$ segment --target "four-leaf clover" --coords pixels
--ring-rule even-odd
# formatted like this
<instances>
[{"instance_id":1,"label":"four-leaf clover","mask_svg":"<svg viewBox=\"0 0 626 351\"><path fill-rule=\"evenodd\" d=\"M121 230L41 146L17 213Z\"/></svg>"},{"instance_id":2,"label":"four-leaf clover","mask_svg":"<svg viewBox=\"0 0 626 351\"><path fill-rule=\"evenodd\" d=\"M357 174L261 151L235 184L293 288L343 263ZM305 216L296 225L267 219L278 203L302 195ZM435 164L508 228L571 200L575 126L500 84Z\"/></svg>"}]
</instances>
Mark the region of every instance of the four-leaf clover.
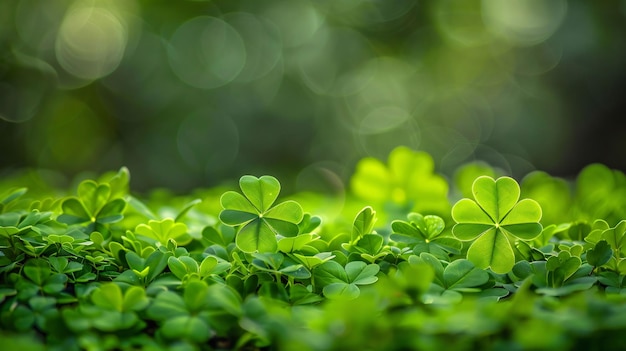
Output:
<instances>
[{"instance_id":1,"label":"four-leaf clover","mask_svg":"<svg viewBox=\"0 0 626 351\"><path fill-rule=\"evenodd\" d=\"M223 208L219 216L220 220L225 224L231 226L240 226L235 241L238 248L244 252L276 252L278 247L277 242L277 235L288 237L296 236L299 230L298 223L303 219L303 211L300 205L294 201L288 201L272 206L276 200L280 191L280 184L276 178L269 176L256 177L248 175L242 177L239 182L243 195L233 191L229 191L223 194L220 200Z\"/></svg>"},{"instance_id":2,"label":"four-leaf clover","mask_svg":"<svg viewBox=\"0 0 626 351\"><path fill-rule=\"evenodd\" d=\"M524 199L518 202L520 191L518 183L510 177L501 177L496 180L488 176L480 176L473 182L472 191L475 200L465 198L458 201L452 209L452 217L457 223L453 228L453 234L459 239L465 241L475 240L468 249L467 258L478 267L484 269L490 267L494 273L508 273L515 264L515 255L510 242L516 238L523 240L531 240L541 234L542 228L540 222L542 211L540 206L536 201L529 199Z\"/></svg>"}]
</instances>

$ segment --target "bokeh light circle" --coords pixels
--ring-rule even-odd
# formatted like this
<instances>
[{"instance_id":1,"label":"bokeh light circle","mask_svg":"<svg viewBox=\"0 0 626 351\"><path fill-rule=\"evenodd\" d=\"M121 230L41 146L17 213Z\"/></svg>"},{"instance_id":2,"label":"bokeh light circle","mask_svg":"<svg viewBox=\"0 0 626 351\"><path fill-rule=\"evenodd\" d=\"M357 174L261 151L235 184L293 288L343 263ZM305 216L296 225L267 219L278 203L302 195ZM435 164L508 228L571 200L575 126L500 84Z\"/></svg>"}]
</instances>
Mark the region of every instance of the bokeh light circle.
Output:
<instances>
[{"instance_id":1,"label":"bokeh light circle","mask_svg":"<svg viewBox=\"0 0 626 351\"><path fill-rule=\"evenodd\" d=\"M179 79L193 87L204 89L211 89L223 86L233 81L243 69L246 63L246 51L244 43L240 35L230 24L219 18L208 16L199 16L185 22L177 29L171 38L168 49L168 55L170 66Z\"/></svg>"},{"instance_id":2,"label":"bokeh light circle","mask_svg":"<svg viewBox=\"0 0 626 351\"><path fill-rule=\"evenodd\" d=\"M279 1L268 7L261 15L265 17L277 26L280 32L285 48L294 48L307 42L316 32L324 22L324 16L317 11L310 1L306 0L290 0L288 1Z\"/></svg>"},{"instance_id":3,"label":"bokeh light circle","mask_svg":"<svg viewBox=\"0 0 626 351\"><path fill-rule=\"evenodd\" d=\"M127 43L128 35L126 27L112 11L106 8L87 6L77 6L69 9L61 25L55 44L55 51L57 60L63 69L75 77L90 80L94 80L110 74L118 67L123 57Z\"/></svg>"},{"instance_id":4,"label":"bokeh light circle","mask_svg":"<svg viewBox=\"0 0 626 351\"><path fill-rule=\"evenodd\" d=\"M314 92L318 94L337 96L344 96L352 94L363 88L368 79L359 79L354 75L363 72L360 67L375 57L374 49L366 37L357 31L350 29L324 27L319 29L308 43L301 47L296 58L301 79L306 86Z\"/></svg>"},{"instance_id":5,"label":"bokeh light circle","mask_svg":"<svg viewBox=\"0 0 626 351\"><path fill-rule=\"evenodd\" d=\"M492 32L517 45L533 45L544 41L552 35L559 27L563 21L567 12L567 2L564 0L553 0L549 1L537 0L511 0L507 1L495 0L482 0L482 9L483 19L486 25Z\"/></svg>"},{"instance_id":6,"label":"bokeh light circle","mask_svg":"<svg viewBox=\"0 0 626 351\"><path fill-rule=\"evenodd\" d=\"M279 30L273 23L266 19L250 13L239 12L224 14L223 19L235 29L241 37L245 47L246 59L244 66L235 79L236 82L245 83L256 80L268 74L274 69L281 59L282 55L282 41Z\"/></svg>"}]
</instances>

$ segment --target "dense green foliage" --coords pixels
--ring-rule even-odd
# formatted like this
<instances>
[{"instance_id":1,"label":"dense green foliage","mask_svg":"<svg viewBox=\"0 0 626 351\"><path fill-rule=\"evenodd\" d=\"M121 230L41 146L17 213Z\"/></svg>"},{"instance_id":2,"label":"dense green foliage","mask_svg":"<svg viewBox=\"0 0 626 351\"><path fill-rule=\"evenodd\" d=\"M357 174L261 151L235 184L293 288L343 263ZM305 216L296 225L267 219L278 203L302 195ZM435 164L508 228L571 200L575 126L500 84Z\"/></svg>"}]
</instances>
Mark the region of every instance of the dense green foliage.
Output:
<instances>
[{"instance_id":1,"label":"dense green foliage","mask_svg":"<svg viewBox=\"0 0 626 351\"><path fill-rule=\"evenodd\" d=\"M5 349L49 350L232 350L284 349L305 350L442 350L508 350L623 349L626 343L621 335L626 327L626 176L597 164L588 166L571 182L538 172L529 174L520 182L480 163L464 165L450 182L433 171L431 156L401 147L392 151L387 164L373 159L361 160L351 180L352 188L340 198L317 193L299 193L280 200L280 183L273 176L242 176L238 186L199 190L190 196L174 196L161 190L139 198L129 192L129 171L124 168L96 179L79 181L73 194L40 185L36 192L13 184L32 185L34 180L26 178L0 180L0 343Z\"/></svg>"}]
</instances>

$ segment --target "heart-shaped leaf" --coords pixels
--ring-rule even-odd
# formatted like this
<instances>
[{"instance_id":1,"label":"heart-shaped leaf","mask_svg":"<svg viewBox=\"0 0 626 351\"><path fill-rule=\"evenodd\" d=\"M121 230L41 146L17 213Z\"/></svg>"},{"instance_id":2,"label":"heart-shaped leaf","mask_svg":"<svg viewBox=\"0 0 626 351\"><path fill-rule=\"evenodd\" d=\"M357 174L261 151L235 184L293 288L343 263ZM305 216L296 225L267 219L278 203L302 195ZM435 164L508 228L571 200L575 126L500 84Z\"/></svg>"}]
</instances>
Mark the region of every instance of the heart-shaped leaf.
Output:
<instances>
[{"instance_id":1,"label":"heart-shaped leaf","mask_svg":"<svg viewBox=\"0 0 626 351\"><path fill-rule=\"evenodd\" d=\"M480 269L490 268L496 273L507 273L515 265L515 257L510 240L517 238L523 240L532 240L541 234L542 227L539 221L541 217L541 208L536 201L529 199L524 199L518 202L520 191L519 186L514 179L507 177L501 177L496 180L487 176L481 176L476 179L473 185L472 190L475 200L467 199L461 199L452 207L452 217L457 223L453 228L453 233L458 239L466 241L475 240L468 249L467 258Z\"/></svg>"},{"instance_id":2,"label":"heart-shaped leaf","mask_svg":"<svg viewBox=\"0 0 626 351\"><path fill-rule=\"evenodd\" d=\"M380 252L383 246L384 240L382 236L375 234L366 234L357 242L356 248L361 252L372 255L375 255Z\"/></svg>"},{"instance_id":3,"label":"heart-shaped leaf","mask_svg":"<svg viewBox=\"0 0 626 351\"><path fill-rule=\"evenodd\" d=\"M135 233L139 236L151 242L157 241L166 246L168 242L172 238L180 246L185 245L192 241L191 237L188 233L188 227L183 223L177 223L172 219L169 218L161 220L151 220L146 224L139 224L135 229Z\"/></svg>"},{"instance_id":4,"label":"heart-shaped leaf","mask_svg":"<svg viewBox=\"0 0 626 351\"><path fill-rule=\"evenodd\" d=\"M476 201L485 212L489 215L493 222L499 223L509 212L515 205L519 198L520 192L519 186L515 180L509 177L501 177L496 180L488 176L481 176L476 179L472 187L472 192Z\"/></svg>"},{"instance_id":5,"label":"heart-shaped leaf","mask_svg":"<svg viewBox=\"0 0 626 351\"><path fill-rule=\"evenodd\" d=\"M347 283L341 282L333 283L328 285L323 288L323 292L324 296L330 299L339 300L351 300L357 298L360 294L360 289L354 284Z\"/></svg>"},{"instance_id":6,"label":"heart-shaped leaf","mask_svg":"<svg viewBox=\"0 0 626 351\"><path fill-rule=\"evenodd\" d=\"M122 292L119 286L115 283L110 282L102 285L98 288L92 293L91 298L94 304L104 309L108 309L123 312L123 297Z\"/></svg>"},{"instance_id":7,"label":"heart-shaped leaf","mask_svg":"<svg viewBox=\"0 0 626 351\"><path fill-rule=\"evenodd\" d=\"M262 213L266 211L270 208L277 198L281 189L279 181L275 178L270 176L262 176L259 178L249 175L240 177L240 187L243 193L250 202L257 210L258 212Z\"/></svg>"},{"instance_id":8,"label":"heart-shaped leaf","mask_svg":"<svg viewBox=\"0 0 626 351\"><path fill-rule=\"evenodd\" d=\"M469 248L467 254L467 258L478 267L483 269L489 267L495 272L503 274L509 272L515 263L515 257L511 246L507 238L499 233L496 229L491 229L479 237Z\"/></svg>"},{"instance_id":9,"label":"heart-shaped leaf","mask_svg":"<svg viewBox=\"0 0 626 351\"><path fill-rule=\"evenodd\" d=\"M114 223L119 221L123 219L123 212L126 206L126 202L122 199L115 199L105 204L102 208L97 215L97 222L105 224L108 223Z\"/></svg>"},{"instance_id":10,"label":"heart-shaped leaf","mask_svg":"<svg viewBox=\"0 0 626 351\"><path fill-rule=\"evenodd\" d=\"M443 275L445 287L448 289L459 289L476 287L486 283L489 279L489 275L486 271L476 268L469 260L459 259L450 263L445 269Z\"/></svg>"},{"instance_id":11,"label":"heart-shaped leaf","mask_svg":"<svg viewBox=\"0 0 626 351\"><path fill-rule=\"evenodd\" d=\"M84 205L88 213L91 217L95 217L107 202L111 192L110 186L107 183L99 184L92 180L85 180L79 184L77 193L81 201Z\"/></svg>"},{"instance_id":12,"label":"heart-shaped leaf","mask_svg":"<svg viewBox=\"0 0 626 351\"><path fill-rule=\"evenodd\" d=\"M122 306L122 311L138 311L143 309L149 305L150 301L146 296L146 292L143 287L136 286L132 286L127 289L123 295Z\"/></svg>"},{"instance_id":13,"label":"heart-shaped leaf","mask_svg":"<svg viewBox=\"0 0 626 351\"><path fill-rule=\"evenodd\" d=\"M49 264L46 260L42 259L29 259L24 266L24 273L31 281L40 286L42 286L46 280L51 274L51 269Z\"/></svg>"},{"instance_id":14,"label":"heart-shaped leaf","mask_svg":"<svg viewBox=\"0 0 626 351\"><path fill-rule=\"evenodd\" d=\"M595 246L587 252L586 258L588 263L594 267L598 267L603 265L609 261L613 254L613 251L610 246L605 240L600 240L602 241L597 242Z\"/></svg>"},{"instance_id":15,"label":"heart-shaped leaf","mask_svg":"<svg viewBox=\"0 0 626 351\"><path fill-rule=\"evenodd\" d=\"M183 297L178 294L171 291L164 291L157 295L146 311L147 315L152 319L157 320L167 320L178 316L189 315Z\"/></svg>"},{"instance_id":16,"label":"heart-shaped leaf","mask_svg":"<svg viewBox=\"0 0 626 351\"><path fill-rule=\"evenodd\" d=\"M319 285L323 285L322 286L340 282L348 283L350 282L346 273L345 269L337 262L332 260L323 263L315 268L314 273L315 279L319 281Z\"/></svg>"},{"instance_id":17,"label":"heart-shaped leaf","mask_svg":"<svg viewBox=\"0 0 626 351\"><path fill-rule=\"evenodd\" d=\"M173 340L185 339L197 343L205 343L211 336L211 330L205 321L198 317L194 316L187 316L185 315L166 320L160 329L165 338Z\"/></svg>"},{"instance_id":18,"label":"heart-shaped leaf","mask_svg":"<svg viewBox=\"0 0 626 351\"><path fill-rule=\"evenodd\" d=\"M267 224L266 222L258 218L257 218L240 229L236 237L235 242L237 246L241 251L249 253L256 252L276 252L278 248L276 234Z\"/></svg>"},{"instance_id":19,"label":"heart-shaped leaf","mask_svg":"<svg viewBox=\"0 0 626 351\"><path fill-rule=\"evenodd\" d=\"M84 205L76 198L71 197L64 200L61 206L62 208L63 214L58 217L58 221L63 223L70 224L74 224L83 223L91 220L91 216L88 212Z\"/></svg>"},{"instance_id":20,"label":"heart-shaped leaf","mask_svg":"<svg viewBox=\"0 0 626 351\"><path fill-rule=\"evenodd\" d=\"M365 235L371 233L376 219L376 213L371 207L367 206L360 211L357 215L353 223L351 239L351 243L355 243Z\"/></svg>"},{"instance_id":21,"label":"heart-shaped leaf","mask_svg":"<svg viewBox=\"0 0 626 351\"><path fill-rule=\"evenodd\" d=\"M183 298L188 311L193 312L198 312L208 305L210 297L207 283L203 281L192 281L187 284L184 291Z\"/></svg>"},{"instance_id":22,"label":"heart-shaped leaf","mask_svg":"<svg viewBox=\"0 0 626 351\"><path fill-rule=\"evenodd\" d=\"M367 264L361 261L353 261L346 264L345 269L346 274L349 282L358 285L365 285L372 284L378 280L378 278L376 275L380 269L379 265L375 264Z\"/></svg>"}]
</instances>

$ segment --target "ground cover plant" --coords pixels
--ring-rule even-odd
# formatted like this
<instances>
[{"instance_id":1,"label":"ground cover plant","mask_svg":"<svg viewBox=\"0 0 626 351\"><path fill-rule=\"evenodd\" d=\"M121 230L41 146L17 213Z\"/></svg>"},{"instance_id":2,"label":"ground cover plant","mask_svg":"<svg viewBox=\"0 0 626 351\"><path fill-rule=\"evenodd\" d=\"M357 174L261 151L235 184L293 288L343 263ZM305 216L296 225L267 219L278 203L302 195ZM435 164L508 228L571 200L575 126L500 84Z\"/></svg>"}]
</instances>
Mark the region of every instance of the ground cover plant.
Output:
<instances>
[{"instance_id":1,"label":"ground cover plant","mask_svg":"<svg viewBox=\"0 0 626 351\"><path fill-rule=\"evenodd\" d=\"M518 181L478 162L465 165L449 180L436 173L430 155L401 147L392 151L387 162L367 157L358 164L341 206L328 205L339 200L322 193L281 194L281 183L272 176L243 175L237 183L213 189L201 189L188 196L175 196L163 190L139 197L129 189L130 172L126 169L78 182L72 189L54 189L28 175L0 180L0 345L7 350L383 350L511 350L624 349L626 342L622 335L626 327L626 176L599 164L589 165L571 182L536 171Z\"/></svg>"}]
</instances>

